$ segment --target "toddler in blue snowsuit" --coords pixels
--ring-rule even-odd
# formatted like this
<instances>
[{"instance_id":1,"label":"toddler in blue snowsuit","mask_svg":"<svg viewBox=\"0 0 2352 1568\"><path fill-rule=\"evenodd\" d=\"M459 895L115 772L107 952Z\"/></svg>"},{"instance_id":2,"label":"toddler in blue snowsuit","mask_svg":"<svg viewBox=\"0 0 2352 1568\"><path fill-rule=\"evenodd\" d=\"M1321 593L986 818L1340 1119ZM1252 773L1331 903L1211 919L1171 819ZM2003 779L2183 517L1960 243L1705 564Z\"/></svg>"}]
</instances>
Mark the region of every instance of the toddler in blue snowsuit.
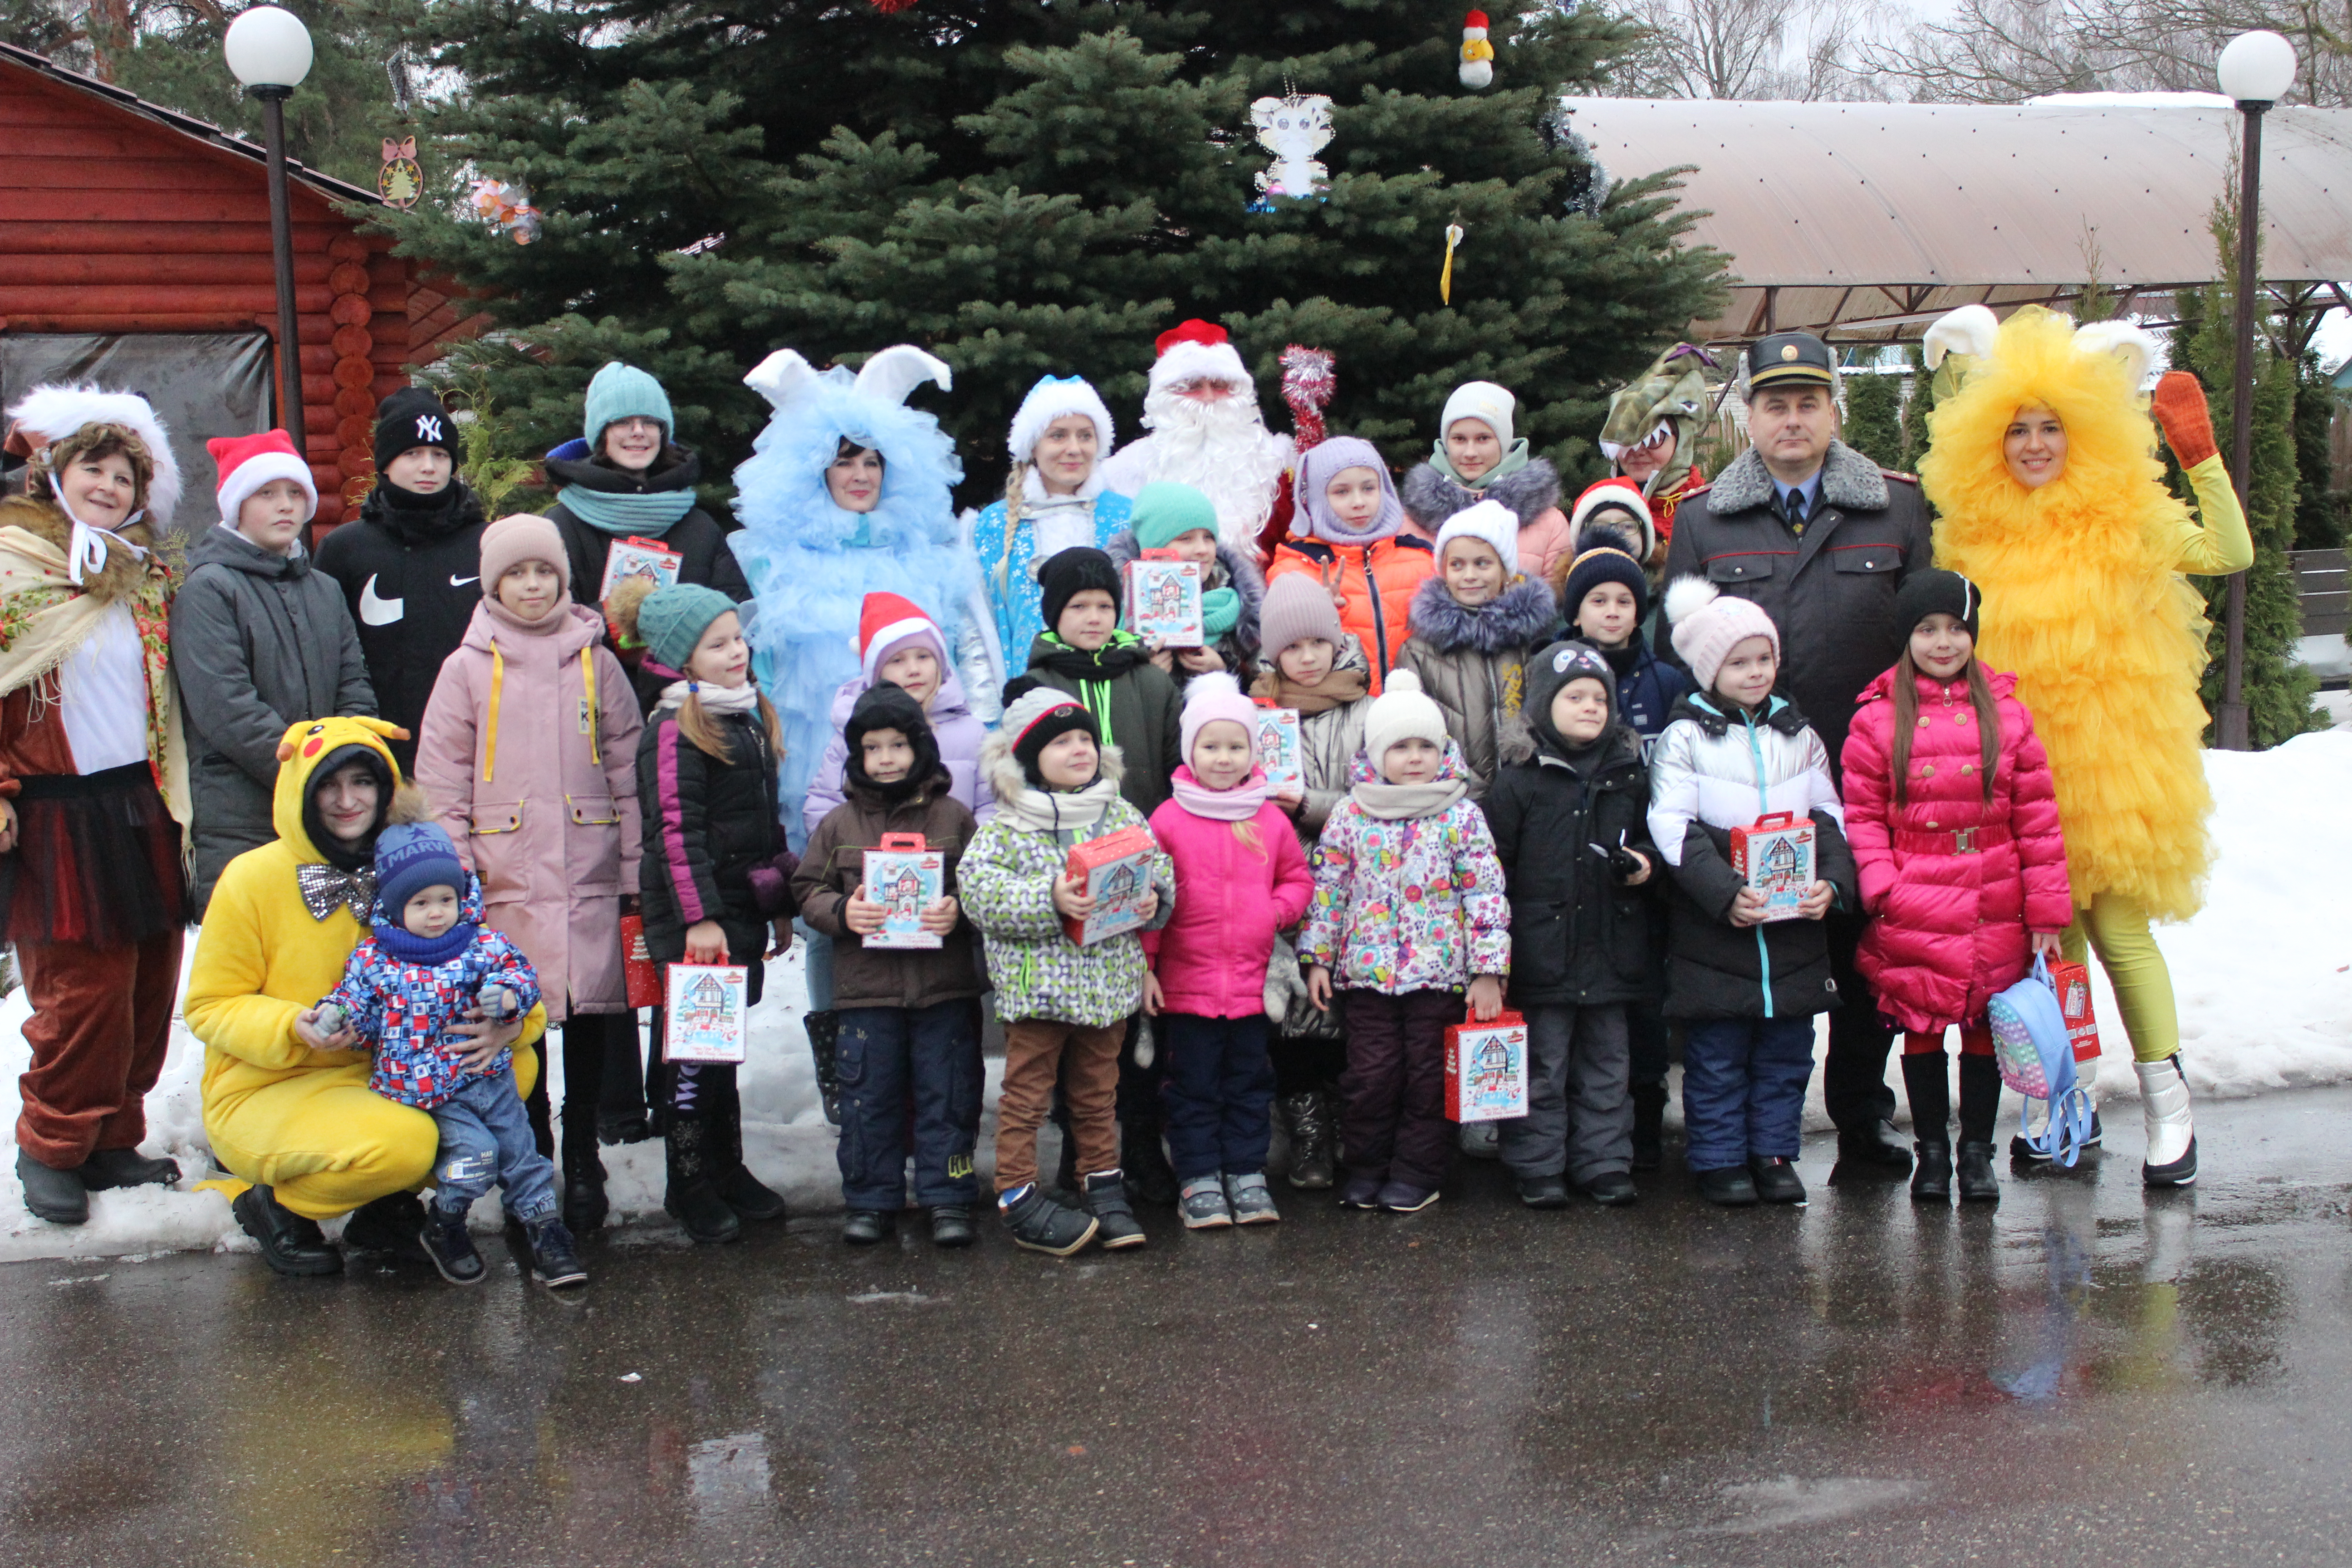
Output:
<instances>
[{"instance_id":1,"label":"toddler in blue snowsuit","mask_svg":"<svg viewBox=\"0 0 2352 1568\"><path fill-rule=\"evenodd\" d=\"M472 1204L494 1185L502 1187L507 1211L530 1236L534 1277L551 1286L584 1282L569 1233L561 1222L555 1168L537 1149L517 1087L509 1047L478 1066L465 1060L474 1042L449 1030L475 1016L501 1019L524 1014L540 1003L540 986L527 958L505 935L483 926L480 889L440 826L426 823L387 826L374 849L377 891L372 932L352 950L340 984L319 1004L318 1027L373 1050L373 1092L431 1113L440 1136L434 1166L435 1195L421 1242L441 1273L453 1283L476 1283L485 1272L465 1224Z\"/></svg>"}]
</instances>

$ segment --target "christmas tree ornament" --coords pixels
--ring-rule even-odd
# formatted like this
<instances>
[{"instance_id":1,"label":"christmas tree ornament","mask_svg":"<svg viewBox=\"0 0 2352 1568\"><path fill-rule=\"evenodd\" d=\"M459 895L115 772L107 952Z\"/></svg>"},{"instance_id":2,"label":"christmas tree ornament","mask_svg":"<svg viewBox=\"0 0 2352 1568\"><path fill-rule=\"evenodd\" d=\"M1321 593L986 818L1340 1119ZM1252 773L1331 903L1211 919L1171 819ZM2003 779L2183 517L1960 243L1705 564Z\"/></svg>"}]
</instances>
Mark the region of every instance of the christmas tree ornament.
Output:
<instances>
[{"instance_id":1,"label":"christmas tree ornament","mask_svg":"<svg viewBox=\"0 0 2352 1568\"><path fill-rule=\"evenodd\" d=\"M918 0L868 0L873 9L883 15L894 15L911 8Z\"/></svg>"},{"instance_id":2,"label":"christmas tree ornament","mask_svg":"<svg viewBox=\"0 0 2352 1568\"><path fill-rule=\"evenodd\" d=\"M1293 417L1295 448L1302 452L1320 443L1327 435L1325 414L1336 392L1335 355L1328 350L1295 344L1287 345L1279 359L1282 369L1280 393Z\"/></svg>"},{"instance_id":3,"label":"christmas tree ornament","mask_svg":"<svg viewBox=\"0 0 2352 1568\"><path fill-rule=\"evenodd\" d=\"M518 245L529 245L538 237L540 229L539 209L530 205L530 192L521 181L505 182L485 178L471 182L471 201L476 212L499 232L510 234Z\"/></svg>"},{"instance_id":4,"label":"christmas tree ornament","mask_svg":"<svg viewBox=\"0 0 2352 1568\"><path fill-rule=\"evenodd\" d=\"M1450 306L1450 292L1454 253L1465 233L1462 225L1455 223L1448 226L1445 231L1445 251L1441 274L1441 301Z\"/></svg>"},{"instance_id":5,"label":"christmas tree ornament","mask_svg":"<svg viewBox=\"0 0 2352 1568\"><path fill-rule=\"evenodd\" d=\"M1495 50L1488 40L1489 20L1484 11L1473 9L1465 15L1459 56L1458 77L1464 85L1474 89L1483 89L1493 82Z\"/></svg>"},{"instance_id":6,"label":"christmas tree ornament","mask_svg":"<svg viewBox=\"0 0 2352 1568\"><path fill-rule=\"evenodd\" d=\"M1252 210L1271 211L1275 197L1320 201L1328 185L1328 169L1313 156L1331 141L1331 99L1323 95L1300 95L1294 89L1282 98L1265 97L1252 103L1251 115L1259 144L1274 154L1275 163L1255 177L1260 198Z\"/></svg>"},{"instance_id":7,"label":"christmas tree ornament","mask_svg":"<svg viewBox=\"0 0 2352 1568\"><path fill-rule=\"evenodd\" d=\"M412 207L419 198L422 189L421 169L415 159L415 138L412 135L397 141L387 137L382 141L383 164L378 182L378 192L387 205L403 210Z\"/></svg>"}]
</instances>

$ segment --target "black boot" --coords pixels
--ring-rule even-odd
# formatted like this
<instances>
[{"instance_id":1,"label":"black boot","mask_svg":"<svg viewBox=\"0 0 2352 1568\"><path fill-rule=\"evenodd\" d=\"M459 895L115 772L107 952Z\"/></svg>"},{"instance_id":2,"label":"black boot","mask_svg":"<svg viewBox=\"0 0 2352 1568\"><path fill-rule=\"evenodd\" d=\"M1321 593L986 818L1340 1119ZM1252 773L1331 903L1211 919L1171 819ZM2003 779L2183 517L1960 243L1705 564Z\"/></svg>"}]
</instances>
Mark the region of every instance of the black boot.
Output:
<instances>
[{"instance_id":1,"label":"black boot","mask_svg":"<svg viewBox=\"0 0 2352 1568\"><path fill-rule=\"evenodd\" d=\"M265 1261L278 1273L291 1276L320 1276L339 1273L342 1268L341 1253L327 1243L318 1224L278 1205L268 1185L255 1185L233 1200L232 1210L241 1228L259 1244Z\"/></svg>"},{"instance_id":2,"label":"black boot","mask_svg":"<svg viewBox=\"0 0 2352 1568\"><path fill-rule=\"evenodd\" d=\"M1960 1199L1965 1203L1997 1203L2000 1195L2000 1185L1993 1168L1994 1146L1990 1141L1964 1140L1958 1145L1958 1182Z\"/></svg>"},{"instance_id":3,"label":"black boot","mask_svg":"<svg viewBox=\"0 0 2352 1568\"><path fill-rule=\"evenodd\" d=\"M593 1236L604 1228L610 1212L605 1189L606 1173L593 1138L583 1139L573 1135L567 1125L562 1161L563 1185L562 1211L564 1225L574 1237Z\"/></svg>"},{"instance_id":4,"label":"black boot","mask_svg":"<svg viewBox=\"0 0 2352 1568\"><path fill-rule=\"evenodd\" d=\"M1022 1198L1009 1205L1000 1203L1001 1213L1017 1246L1059 1257L1067 1257L1086 1246L1098 1233L1099 1222L1090 1214L1065 1205L1032 1183Z\"/></svg>"},{"instance_id":5,"label":"black boot","mask_svg":"<svg viewBox=\"0 0 2352 1568\"><path fill-rule=\"evenodd\" d=\"M78 1171L85 1188L90 1192L150 1184L172 1186L181 1179L182 1172L177 1163L167 1158L150 1159L140 1155L135 1147L95 1151Z\"/></svg>"},{"instance_id":6,"label":"black boot","mask_svg":"<svg viewBox=\"0 0 2352 1568\"><path fill-rule=\"evenodd\" d=\"M541 1284L558 1289L585 1284L588 1276L577 1255L573 1237L561 1219L550 1217L525 1225L531 1277Z\"/></svg>"},{"instance_id":7,"label":"black boot","mask_svg":"<svg viewBox=\"0 0 2352 1568\"><path fill-rule=\"evenodd\" d=\"M1951 1200L1953 1168L1951 1144L1941 1135L1932 1140L1923 1138L1915 1144L1916 1158L1910 1185L1912 1201L1922 1203L1948 1204Z\"/></svg>"},{"instance_id":8,"label":"black boot","mask_svg":"<svg viewBox=\"0 0 2352 1568\"><path fill-rule=\"evenodd\" d=\"M713 1127L703 1114L672 1111L666 1138L667 1186L663 1207L698 1243L721 1243L737 1240L741 1225L736 1213L722 1198L713 1173Z\"/></svg>"},{"instance_id":9,"label":"black boot","mask_svg":"<svg viewBox=\"0 0 2352 1568\"><path fill-rule=\"evenodd\" d=\"M840 1022L837 1011L813 1011L803 1016L803 1026L810 1044L816 1080L826 1121L837 1128L841 1123L837 1067L837 1047Z\"/></svg>"},{"instance_id":10,"label":"black boot","mask_svg":"<svg viewBox=\"0 0 2352 1568\"><path fill-rule=\"evenodd\" d=\"M1098 1223L1098 1241L1107 1249L1123 1249L1145 1245L1147 1235L1133 1214L1120 1172L1114 1171L1088 1175L1085 1180L1083 1195L1086 1209Z\"/></svg>"},{"instance_id":11,"label":"black boot","mask_svg":"<svg viewBox=\"0 0 2352 1568\"><path fill-rule=\"evenodd\" d=\"M1663 1163L1663 1120L1668 1096L1664 1082L1635 1082L1631 1087L1631 1098L1634 1111L1633 1137L1632 1169L1639 1171L1656 1171Z\"/></svg>"},{"instance_id":12,"label":"black boot","mask_svg":"<svg viewBox=\"0 0 2352 1568\"><path fill-rule=\"evenodd\" d=\"M413 1193L402 1192L383 1195L361 1206L351 1215L341 1238L344 1248L383 1253L422 1263L431 1259L419 1238L426 1219L425 1205Z\"/></svg>"},{"instance_id":13,"label":"black boot","mask_svg":"<svg viewBox=\"0 0 2352 1568\"><path fill-rule=\"evenodd\" d=\"M786 1201L751 1174L742 1162L741 1105L733 1070L719 1091L714 1131L719 1142L717 1150L718 1187L721 1197L741 1220L759 1222L780 1220L786 1216Z\"/></svg>"},{"instance_id":14,"label":"black boot","mask_svg":"<svg viewBox=\"0 0 2352 1568\"><path fill-rule=\"evenodd\" d=\"M1161 1144L1161 1127L1156 1116L1148 1121L1138 1115L1121 1121L1121 1149L1126 1184L1135 1201L1172 1208L1178 1201L1180 1186Z\"/></svg>"},{"instance_id":15,"label":"black boot","mask_svg":"<svg viewBox=\"0 0 2352 1568\"><path fill-rule=\"evenodd\" d=\"M1329 1101L1322 1090L1309 1089L1285 1097L1279 1103L1290 1143L1289 1185L1299 1190L1328 1190L1334 1183L1333 1137Z\"/></svg>"},{"instance_id":16,"label":"black boot","mask_svg":"<svg viewBox=\"0 0 2352 1568\"><path fill-rule=\"evenodd\" d=\"M1952 1169L1949 1138L1950 1096L1947 1055L1940 1051L1905 1054L1901 1057L1903 1078L1914 1123L1916 1154L1910 1194L1915 1201L1946 1203L1950 1201Z\"/></svg>"},{"instance_id":17,"label":"black boot","mask_svg":"<svg viewBox=\"0 0 2352 1568\"><path fill-rule=\"evenodd\" d=\"M16 1163L26 1207L37 1217L53 1224L72 1226L86 1223L89 1215L88 1190L79 1169L60 1170L43 1164L19 1148Z\"/></svg>"}]
</instances>

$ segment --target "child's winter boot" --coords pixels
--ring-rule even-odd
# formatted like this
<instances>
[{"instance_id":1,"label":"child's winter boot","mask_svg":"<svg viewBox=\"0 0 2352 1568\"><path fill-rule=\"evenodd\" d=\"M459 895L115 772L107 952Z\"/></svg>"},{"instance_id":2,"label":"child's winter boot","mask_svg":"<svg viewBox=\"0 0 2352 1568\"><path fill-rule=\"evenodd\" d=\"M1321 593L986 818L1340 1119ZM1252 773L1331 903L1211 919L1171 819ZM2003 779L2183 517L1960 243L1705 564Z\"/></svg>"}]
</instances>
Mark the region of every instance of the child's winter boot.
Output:
<instances>
[{"instance_id":1,"label":"child's winter boot","mask_svg":"<svg viewBox=\"0 0 2352 1568\"><path fill-rule=\"evenodd\" d=\"M1289 1185L1299 1190L1327 1190L1333 1184L1334 1173L1332 1121L1328 1099L1321 1090L1308 1089L1285 1097L1279 1104L1290 1146Z\"/></svg>"},{"instance_id":2,"label":"child's winter boot","mask_svg":"<svg viewBox=\"0 0 2352 1568\"><path fill-rule=\"evenodd\" d=\"M724 1243L738 1239L741 1222L722 1195L714 1178L713 1125L703 1114L673 1111L666 1135L667 1184L663 1206L696 1243Z\"/></svg>"},{"instance_id":3,"label":"child's winter boot","mask_svg":"<svg viewBox=\"0 0 2352 1568\"><path fill-rule=\"evenodd\" d=\"M1995 1131L2001 1086L1997 1062L1990 1056L1963 1054L1959 1063L1960 1093L1959 1101L1960 1141L1958 1151L1958 1185L1962 1203L1998 1203L2000 1190L1993 1168Z\"/></svg>"},{"instance_id":4,"label":"child's winter boot","mask_svg":"<svg viewBox=\"0 0 2352 1568\"><path fill-rule=\"evenodd\" d=\"M1143 1246L1149 1238L1132 1211L1122 1172L1115 1170L1087 1175L1083 1186L1083 1206L1099 1223L1098 1240L1106 1250L1124 1249Z\"/></svg>"},{"instance_id":5,"label":"child's winter boot","mask_svg":"<svg viewBox=\"0 0 2352 1568\"><path fill-rule=\"evenodd\" d=\"M1181 1187L1179 1201L1180 1216L1185 1229L1228 1228L1234 1224L1234 1215L1229 1205L1221 1174L1213 1173L1185 1181Z\"/></svg>"},{"instance_id":6,"label":"child's winter boot","mask_svg":"<svg viewBox=\"0 0 2352 1568\"><path fill-rule=\"evenodd\" d=\"M971 1207L961 1205L933 1205L929 1211L931 1241L935 1247L950 1249L968 1247L977 1240Z\"/></svg>"},{"instance_id":7,"label":"child's winter boot","mask_svg":"<svg viewBox=\"0 0 2352 1568\"><path fill-rule=\"evenodd\" d=\"M1100 1222L1093 1215L1071 1208L1048 1196L1033 1182L999 1197L1000 1211L1017 1246L1059 1257L1067 1257L1082 1248L1097 1236Z\"/></svg>"},{"instance_id":8,"label":"child's winter boot","mask_svg":"<svg viewBox=\"0 0 2352 1568\"><path fill-rule=\"evenodd\" d=\"M739 1087L731 1081L721 1088L715 1109L714 1132L719 1142L715 1152L715 1180L721 1198L740 1220L759 1222L780 1220L786 1216L786 1201L751 1174L742 1161L741 1105Z\"/></svg>"},{"instance_id":9,"label":"child's winter boot","mask_svg":"<svg viewBox=\"0 0 2352 1568\"><path fill-rule=\"evenodd\" d=\"M837 1046L840 1023L838 1012L812 1012L803 1016L803 1026L810 1044L815 1077L826 1121L836 1127L841 1124L837 1068Z\"/></svg>"},{"instance_id":10,"label":"child's winter boot","mask_svg":"<svg viewBox=\"0 0 2352 1568\"><path fill-rule=\"evenodd\" d=\"M1758 1200L1761 1203L1806 1206L1809 1201L1808 1194L1793 1161L1783 1157L1750 1156L1749 1166Z\"/></svg>"},{"instance_id":11,"label":"child's winter boot","mask_svg":"<svg viewBox=\"0 0 2352 1568\"><path fill-rule=\"evenodd\" d=\"M845 1216L842 1230L843 1241L851 1246L868 1246L880 1243L895 1233L896 1215L887 1212L869 1209L850 1209Z\"/></svg>"},{"instance_id":12,"label":"child's winter boot","mask_svg":"<svg viewBox=\"0 0 2352 1568\"><path fill-rule=\"evenodd\" d=\"M445 1279L453 1284L471 1285L484 1279L484 1266L467 1230L467 1210L445 1210L436 1205L431 1210L419 1239L436 1268Z\"/></svg>"},{"instance_id":13,"label":"child's winter boot","mask_svg":"<svg viewBox=\"0 0 2352 1568\"><path fill-rule=\"evenodd\" d=\"M551 1288L558 1289L585 1284L588 1276L577 1255L573 1237L562 1220L551 1216L525 1224L530 1258L530 1270L533 1279Z\"/></svg>"},{"instance_id":14,"label":"child's winter boot","mask_svg":"<svg viewBox=\"0 0 2352 1568\"><path fill-rule=\"evenodd\" d=\"M1260 1225L1278 1222L1281 1216L1272 1198L1263 1172L1227 1175L1223 1177L1224 1194L1234 1224L1239 1226Z\"/></svg>"},{"instance_id":15,"label":"child's winter boot","mask_svg":"<svg viewBox=\"0 0 2352 1568\"><path fill-rule=\"evenodd\" d=\"M1755 1178L1745 1165L1705 1170L1696 1173L1696 1181L1701 1195L1706 1201L1723 1206L1751 1206L1759 1200Z\"/></svg>"},{"instance_id":16,"label":"child's winter boot","mask_svg":"<svg viewBox=\"0 0 2352 1568\"><path fill-rule=\"evenodd\" d=\"M2197 1147L2191 1118L2189 1095L2178 1052L2159 1062L2135 1063L2142 1092L2147 1146L2143 1167L2143 1183L2148 1186L2184 1186L2193 1184L2198 1173Z\"/></svg>"}]
</instances>

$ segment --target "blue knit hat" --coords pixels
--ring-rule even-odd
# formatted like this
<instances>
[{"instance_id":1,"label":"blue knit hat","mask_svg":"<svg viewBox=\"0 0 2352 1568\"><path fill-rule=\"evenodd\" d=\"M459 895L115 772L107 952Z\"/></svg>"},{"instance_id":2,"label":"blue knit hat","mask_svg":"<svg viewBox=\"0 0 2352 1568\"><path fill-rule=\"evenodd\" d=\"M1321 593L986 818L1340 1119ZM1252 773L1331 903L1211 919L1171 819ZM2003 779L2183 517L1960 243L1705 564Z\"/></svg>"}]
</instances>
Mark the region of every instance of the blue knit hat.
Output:
<instances>
[{"instance_id":1,"label":"blue knit hat","mask_svg":"<svg viewBox=\"0 0 2352 1568\"><path fill-rule=\"evenodd\" d=\"M675 434L675 421L671 403L660 383L647 372L614 360L604 364L592 380L585 393L583 435L593 453L600 448L604 432L610 424L630 417L653 418L660 423L666 441Z\"/></svg>"},{"instance_id":2,"label":"blue knit hat","mask_svg":"<svg viewBox=\"0 0 2352 1568\"><path fill-rule=\"evenodd\" d=\"M683 673L693 651L711 625L723 614L740 611L738 605L722 593L707 586L683 584L658 589L646 596L636 615L637 634L654 662Z\"/></svg>"},{"instance_id":3,"label":"blue knit hat","mask_svg":"<svg viewBox=\"0 0 2352 1568\"><path fill-rule=\"evenodd\" d=\"M448 836L440 826L428 823L388 825L378 835L374 853L379 900L393 923L397 924L408 901L424 889L436 886L451 886L464 899L467 875Z\"/></svg>"}]
</instances>

